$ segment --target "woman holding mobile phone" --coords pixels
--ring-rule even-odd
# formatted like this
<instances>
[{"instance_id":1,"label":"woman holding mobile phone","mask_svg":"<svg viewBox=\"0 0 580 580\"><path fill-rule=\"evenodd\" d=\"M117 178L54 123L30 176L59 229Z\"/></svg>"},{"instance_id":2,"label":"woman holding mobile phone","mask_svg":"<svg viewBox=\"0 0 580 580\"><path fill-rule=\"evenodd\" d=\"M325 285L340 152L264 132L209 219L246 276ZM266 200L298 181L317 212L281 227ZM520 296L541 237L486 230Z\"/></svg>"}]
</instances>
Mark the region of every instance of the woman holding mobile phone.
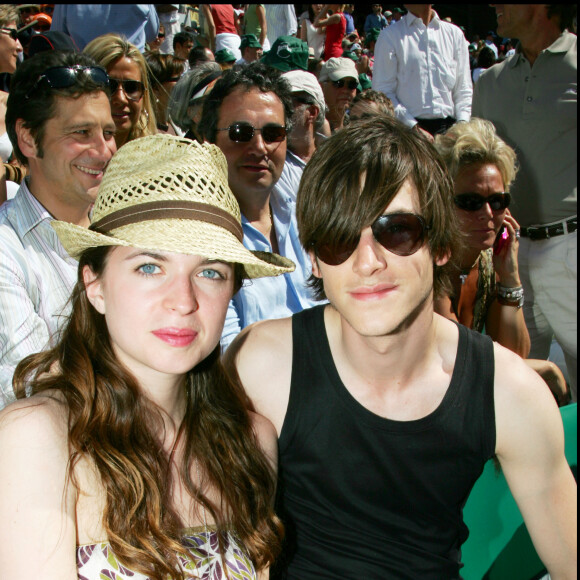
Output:
<instances>
[{"instance_id":1,"label":"woman holding mobile phone","mask_svg":"<svg viewBox=\"0 0 580 580\"><path fill-rule=\"evenodd\" d=\"M486 333L495 341L525 358L529 355L530 341L522 310L524 295L518 269L519 225L509 211L511 200L509 189L516 175L516 155L514 150L498 137L492 123L474 117L470 122L454 124L445 134L435 136L435 146L443 158L455 185L454 203L464 236L461 253L453 258L457 268L451 280L452 287L448 295L435 302L436 311L473 329ZM565 401L566 385L561 372L553 362L529 360L529 364L542 375L560 402Z\"/></svg>"}]
</instances>

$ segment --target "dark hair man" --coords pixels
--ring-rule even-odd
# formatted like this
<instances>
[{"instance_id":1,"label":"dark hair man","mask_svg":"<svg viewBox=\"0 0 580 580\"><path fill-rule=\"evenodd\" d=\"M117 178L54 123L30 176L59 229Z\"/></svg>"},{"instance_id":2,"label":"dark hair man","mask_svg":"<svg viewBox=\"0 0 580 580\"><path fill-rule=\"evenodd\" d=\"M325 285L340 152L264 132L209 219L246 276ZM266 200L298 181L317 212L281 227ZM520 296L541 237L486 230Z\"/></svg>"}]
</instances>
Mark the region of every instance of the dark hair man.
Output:
<instances>
[{"instance_id":1,"label":"dark hair man","mask_svg":"<svg viewBox=\"0 0 580 580\"><path fill-rule=\"evenodd\" d=\"M89 214L106 167L116 149L114 137L115 127L111 114L107 74L89 56L72 52L48 51L36 55L23 63L12 77L6 115L6 126L17 159L28 166L28 177L22 183L15 197L0 207L0 245L2 252L0 263L0 407L12 400L11 381L16 364L27 355L44 349L66 318L68 297L76 279L77 263L64 250L49 223L54 219L89 226Z\"/></svg>"},{"instance_id":2,"label":"dark hair man","mask_svg":"<svg viewBox=\"0 0 580 580\"><path fill-rule=\"evenodd\" d=\"M285 520L288 542L286 557L281 563L287 580L354 578L459 579L461 546L467 536L461 508L488 459L497 457L525 519L532 538L552 577L571 578L576 575L576 483L564 455L562 423L554 398L544 382L518 356L479 334L435 314L433 299L446 285L446 267L456 245L458 227L452 205L453 186L440 158L428 141L390 116L374 116L342 129L319 147L304 171L297 199L297 216L301 241L311 257L315 290L331 304L308 309L287 319L263 321L243 331L225 354L229 364L234 363L255 410L273 423L279 435L280 513Z\"/></svg>"},{"instance_id":3,"label":"dark hair man","mask_svg":"<svg viewBox=\"0 0 580 580\"><path fill-rule=\"evenodd\" d=\"M514 55L483 72L474 88L473 115L493 122L500 137L516 148L520 167L511 191L515 202L513 214L521 226L521 238L519 242L518 264L525 297L524 314L531 341L530 358L547 359L554 336L563 349L573 401L577 401L577 78L577 36L567 31L576 15L576 5L515 4L511 5L494 5L498 23L498 35L520 39Z\"/></svg>"},{"instance_id":4,"label":"dark hair man","mask_svg":"<svg viewBox=\"0 0 580 580\"><path fill-rule=\"evenodd\" d=\"M187 32L180 32L175 34L173 38L173 46L174 56L183 60L189 63L188 58L190 52L194 46L194 37L191 33Z\"/></svg>"},{"instance_id":5,"label":"dark hair man","mask_svg":"<svg viewBox=\"0 0 580 580\"><path fill-rule=\"evenodd\" d=\"M287 148L286 136L290 128L293 107L290 86L278 70L258 62L225 71L205 100L199 128L205 139L219 146L228 161L229 184L240 206L245 247L253 250L277 253L294 261L297 266L295 272L268 281L254 280L251 285L243 287L234 297L229 309L222 338L222 347L226 347L240 330L249 324L265 318L280 318L302 310L315 303L305 282L310 275L310 262L299 241L295 213L295 197L274 190L284 167Z\"/></svg>"}]
</instances>

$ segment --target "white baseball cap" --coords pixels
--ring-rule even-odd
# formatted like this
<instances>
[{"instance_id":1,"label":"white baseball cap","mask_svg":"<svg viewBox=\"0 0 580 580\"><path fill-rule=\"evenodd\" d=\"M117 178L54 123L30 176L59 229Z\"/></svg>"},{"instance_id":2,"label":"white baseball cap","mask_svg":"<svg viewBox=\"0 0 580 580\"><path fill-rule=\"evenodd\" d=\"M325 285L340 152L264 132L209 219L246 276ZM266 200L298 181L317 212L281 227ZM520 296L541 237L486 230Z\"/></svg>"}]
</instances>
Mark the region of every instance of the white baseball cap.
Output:
<instances>
[{"instance_id":1,"label":"white baseball cap","mask_svg":"<svg viewBox=\"0 0 580 580\"><path fill-rule=\"evenodd\" d=\"M281 75L290 83L293 93L298 92L306 92L314 98L323 114L326 110L326 106L324 96L321 88L316 76L308 72L300 70L292 70Z\"/></svg>"},{"instance_id":2,"label":"white baseball cap","mask_svg":"<svg viewBox=\"0 0 580 580\"><path fill-rule=\"evenodd\" d=\"M330 81L337 81L343 78L350 77L358 81L358 73L354 61L348 58L340 57L332 57L322 65L319 77L319 82Z\"/></svg>"}]
</instances>

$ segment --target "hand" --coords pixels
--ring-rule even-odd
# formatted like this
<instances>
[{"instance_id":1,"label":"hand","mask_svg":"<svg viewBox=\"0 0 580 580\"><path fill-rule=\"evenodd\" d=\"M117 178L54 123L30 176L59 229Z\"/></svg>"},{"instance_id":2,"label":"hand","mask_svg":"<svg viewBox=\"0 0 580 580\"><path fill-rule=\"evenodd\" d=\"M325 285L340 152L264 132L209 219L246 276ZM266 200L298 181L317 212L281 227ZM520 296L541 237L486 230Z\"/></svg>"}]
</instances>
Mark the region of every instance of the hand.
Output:
<instances>
[{"instance_id":1,"label":"hand","mask_svg":"<svg viewBox=\"0 0 580 580\"><path fill-rule=\"evenodd\" d=\"M498 254L494 254L493 259L494 268L499 279L499 283L503 286L510 288L516 287L521 285L518 267L518 260L519 240L516 234L520 229L519 223L515 220L508 209L505 214L504 224L509 234L509 239L505 245Z\"/></svg>"},{"instance_id":2,"label":"hand","mask_svg":"<svg viewBox=\"0 0 580 580\"><path fill-rule=\"evenodd\" d=\"M559 406L563 406L570 402L571 397L569 388L562 372L556 364L550 361L538 359L526 359L525 362L542 377L550 389L556 400Z\"/></svg>"}]
</instances>

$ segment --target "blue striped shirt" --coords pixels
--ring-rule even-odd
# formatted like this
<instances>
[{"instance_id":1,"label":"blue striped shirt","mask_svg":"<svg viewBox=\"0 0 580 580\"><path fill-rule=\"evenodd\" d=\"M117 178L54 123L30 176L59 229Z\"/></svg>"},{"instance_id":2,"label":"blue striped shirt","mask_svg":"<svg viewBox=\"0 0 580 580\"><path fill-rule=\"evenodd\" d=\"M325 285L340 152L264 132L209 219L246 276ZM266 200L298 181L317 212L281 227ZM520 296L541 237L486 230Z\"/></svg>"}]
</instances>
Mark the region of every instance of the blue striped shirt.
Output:
<instances>
[{"instance_id":1,"label":"blue striped shirt","mask_svg":"<svg viewBox=\"0 0 580 580\"><path fill-rule=\"evenodd\" d=\"M59 330L63 325L70 311L69 298L77 277L77 262L68 255L50 224L54 218L30 192L24 180L14 198L0 206L0 408L13 401L12 378L16 365L27 355L38 352L53 344Z\"/></svg>"}]
</instances>

